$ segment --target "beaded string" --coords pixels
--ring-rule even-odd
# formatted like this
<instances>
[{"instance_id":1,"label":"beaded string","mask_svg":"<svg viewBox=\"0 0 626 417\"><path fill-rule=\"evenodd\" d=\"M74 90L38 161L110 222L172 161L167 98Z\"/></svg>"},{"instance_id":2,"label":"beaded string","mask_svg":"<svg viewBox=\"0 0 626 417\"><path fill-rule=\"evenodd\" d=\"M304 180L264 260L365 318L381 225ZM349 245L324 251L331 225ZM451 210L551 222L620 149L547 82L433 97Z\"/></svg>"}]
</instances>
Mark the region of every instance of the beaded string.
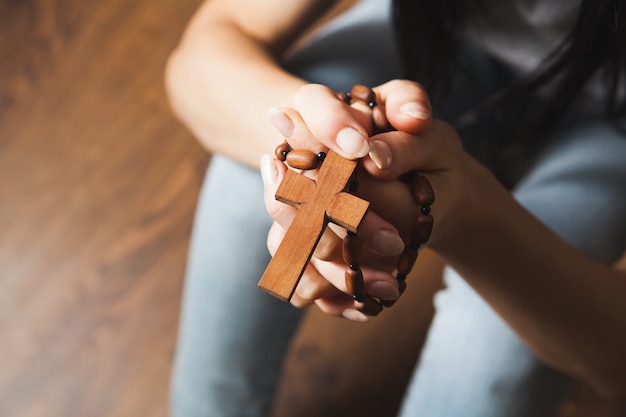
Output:
<instances>
[{"instance_id":1,"label":"beaded string","mask_svg":"<svg viewBox=\"0 0 626 417\"><path fill-rule=\"evenodd\" d=\"M418 255L419 248L428 241L434 223L430 206L436 201L430 181L416 172L410 172L402 178L409 186L414 199L418 206L418 211L411 230L410 240L399 257L396 266L396 277L399 287L400 296L406 290L406 279L416 262ZM342 245L342 257L347 266L345 273L345 283L347 290L353 297L356 309L367 315L374 316L378 315L384 307L392 307L397 300L379 300L366 294L364 284L363 274L360 267L361 253L361 243L357 234L348 231ZM293 150L286 141L276 148L275 156L292 168L303 170L311 170L319 168L326 155L324 152L315 153L307 150ZM361 85L355 85L350 92L337 94L345 104L350 105L356 101L360 101L372 109L377 105L375 93L369 88ZM354 177L349 184L349 192L356 193L358 186L358 181Z\"/></svg>"}]
</instances>

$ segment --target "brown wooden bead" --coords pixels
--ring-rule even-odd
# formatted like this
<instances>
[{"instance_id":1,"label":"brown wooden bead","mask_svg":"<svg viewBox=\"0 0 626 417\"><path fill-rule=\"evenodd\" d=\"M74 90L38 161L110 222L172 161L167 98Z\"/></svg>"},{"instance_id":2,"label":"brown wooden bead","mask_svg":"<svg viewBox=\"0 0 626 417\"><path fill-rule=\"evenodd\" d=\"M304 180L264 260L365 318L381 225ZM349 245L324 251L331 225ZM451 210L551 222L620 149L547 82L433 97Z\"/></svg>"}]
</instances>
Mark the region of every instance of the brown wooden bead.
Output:
<instances>
[{"instance_id":1,"label":"brown wooden bead","mask_svg":"<svg viewBox=\"0 0 626 417\"><path fill-rule=\"evenodd\" d=\"M375 102L376 98L375 94L372 89L366 86L362 85L356 85L351 88L350 94L353 99L357 99L362 101L366 103Z\"/></svg>"},{"instance_id":2,"label":"brown wooden bead","mask_svg":"<svg viewBox=\"0 0 626 417\"><path fill-rule=\"evenodd\" d=\"M305 150L291 150L287 155L286 159L286 163L291 167L296 169L309 170L314 169L318 167L320 162L319 161L316 154L313 152Z\"/></svg>"},{"instance_id":3,"label":"brown wooden bead","mask_svg":"<svg viewBox=\"0 0 626 417\"><path fill-rule=\"evenodd\" d=\"M363 302L355 302L356 309L366 315L371 316L376 316L381 312L383 308L381 304L376 300L370 296L365 295Z\"/></svg>"},{"instance_id":4,"label":"brown wooden bead","mask_svg":"<svg viewBox=\"0 0 626 417\"><path fill-rule=\"evenodd\" d=\"M402 280L404 281L398 281L399 289L400 296L404 293L407 287L406 281Z\"/></svg>"},{"instance_id":5,"label":"brown wooden bead","mask_svg":"<svg viewBox=\"0 0 626 417\"><path fill-rule=\"evenodd\" d=\"M344 262L348 265L357 265L360 263L361 253L361 245L360 240L357 234L352 233L348 233L343 242L342 249L342 254Z\"/></svg>"},{"instance_id":6,"label":"brown wooden bead","mask_svg":"<svg viewBox=\"0 0 626 417\"><path fill-rule=\"evenodd\" d=\"M416 201L418 205L425 206L429 206L433 204L435 200L434 192L430 183L426 178L420 175L416 175L411 182L411 190Z\"/></svg>"},{"instance_id":7,"label":"brown wooden bead","mask_svg":"<svg viewBox=\"0 0 626 417\"><path fill-rule=\"evenodd\" d=\"M399 259L397 266L398 274L404 275L408 275L412 269L414 265L418 255L418 251L411 248L408 245L404 250Z\"/></svg>"},{"instance_id":8,"label":"brown wooden bead","mask_svg":"<svg viewBox=\"0 0 626 417\"><path fill-rule=\"evenodd\" d=\"M364 283L362 271L359 267L354 268L348 267L345 272L345 283L347 288L347 292L358 300L362 300L364 296Z\"/></svg>"},{"instance_id":9,"label":"brown wooden bead","mask_svg":"<svg viewBox=\"0 0 626 417\"><path fill-rule=\"evenodd\" d=\"M432 216L428 215L419 214L416 218L411 233L411 241L416 244L420 245L426 243L430 237L432 230L434 221Z\"/></svg>"},{"instance_id":10,"label":"brown wooden bead","mask_svg":"<svg viewBox=\"0 0 626 417\"><path fill-rule=\"evenodd\" d=\"M288 153L292 150L289 144L286 141L276 147L275 152L275 154L276 158L284 162L286 159Z\"/></svg>"}]
</instances>

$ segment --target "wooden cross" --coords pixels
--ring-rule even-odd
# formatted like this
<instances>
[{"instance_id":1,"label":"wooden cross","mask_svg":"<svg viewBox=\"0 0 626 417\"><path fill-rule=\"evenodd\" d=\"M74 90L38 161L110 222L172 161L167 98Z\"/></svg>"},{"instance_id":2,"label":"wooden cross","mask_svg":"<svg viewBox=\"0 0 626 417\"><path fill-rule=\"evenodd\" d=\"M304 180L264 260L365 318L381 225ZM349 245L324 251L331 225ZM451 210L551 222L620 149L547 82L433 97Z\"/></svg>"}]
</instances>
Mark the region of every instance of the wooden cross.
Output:
<instances>
[{"instance_id":1,"label":"wooden cross","mask_svg":"<svg viewBox=\"0 0 626 417\"><path fill-rule=\"evenodd\" d=\"M356 232L369 207L368 202L347 192L350 180L357 166L357 161L345 159L333 151L329 151L318 172L317 182L293 171L288 170L276 193L276 199L299 209L281 244L269 264L258 284L260 288L285 301L289 301L329 221L337 224L352 232Z\"/></svg>"}]
</instances>

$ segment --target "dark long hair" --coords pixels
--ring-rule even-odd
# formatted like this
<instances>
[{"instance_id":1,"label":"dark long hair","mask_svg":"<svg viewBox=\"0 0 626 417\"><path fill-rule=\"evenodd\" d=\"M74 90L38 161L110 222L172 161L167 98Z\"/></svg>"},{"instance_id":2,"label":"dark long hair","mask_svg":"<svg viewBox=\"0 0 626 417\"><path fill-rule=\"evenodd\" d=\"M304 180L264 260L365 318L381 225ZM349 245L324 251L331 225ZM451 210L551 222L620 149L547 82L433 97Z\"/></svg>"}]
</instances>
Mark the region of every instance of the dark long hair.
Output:
<instances>
[{"instance_id":1,"label":"dark long hair","mask_svg":"<svg viewBox=\"0 0 626 417\"><path fill-rule=\"evenodd\" d=\"M600 77L604 92L604 113L616 123L623 123L626 116L626 0L582 0L577 20L567 37L534 72L522 79L517 79L509 85L489 96L470 110L470 116L456 122L461 133L481 132L481 140L474 140L472 145L478 157L497 171L499 166L512 166L506 155L531 154L547 137L552 128L566 116L572 105L592 78ZM482 7L479 0L394 0L394 20L408 78L414 79L425 85L435 100L444 98L450 87L448 81L464 69L459 57L467 7Z\"/></svg>"}]
</instances>

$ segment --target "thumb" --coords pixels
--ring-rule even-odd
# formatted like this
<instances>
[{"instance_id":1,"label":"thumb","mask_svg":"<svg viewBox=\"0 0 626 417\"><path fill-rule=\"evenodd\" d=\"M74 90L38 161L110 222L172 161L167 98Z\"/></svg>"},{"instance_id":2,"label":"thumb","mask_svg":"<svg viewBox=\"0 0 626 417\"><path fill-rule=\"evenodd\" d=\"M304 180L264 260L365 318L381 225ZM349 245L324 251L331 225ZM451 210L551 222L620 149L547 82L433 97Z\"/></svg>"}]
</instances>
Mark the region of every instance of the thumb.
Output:
<instances>
[{"instance_id":1,"label":"thumb","mask_svg":"<svg viewBox=\"0 0 626 417\"><path fill-rule=\"evenodd\" d=\"M387 119L392 126L396 130L413 134L421 133L427 130L432 124L432 108L428 95L424 89L420 84L411 81L403 80L392 80L375 88L377 94L385 105Z\"/></svg>"}]
</instances>

